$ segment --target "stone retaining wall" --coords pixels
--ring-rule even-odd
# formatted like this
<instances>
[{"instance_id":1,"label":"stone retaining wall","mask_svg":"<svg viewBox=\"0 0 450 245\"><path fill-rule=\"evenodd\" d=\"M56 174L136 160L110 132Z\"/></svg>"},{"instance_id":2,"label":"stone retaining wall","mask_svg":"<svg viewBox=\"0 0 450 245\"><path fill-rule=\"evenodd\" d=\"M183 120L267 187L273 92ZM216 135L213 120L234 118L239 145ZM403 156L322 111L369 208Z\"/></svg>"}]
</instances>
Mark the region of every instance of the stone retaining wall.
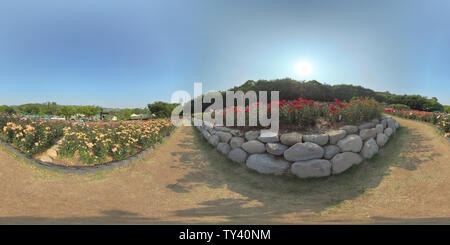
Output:
<instances>
[{"instance_id":1,"label":"stone retaining wall","mask_svg":"<svg viewBox=\"0 0 450 245\"><path fill-rule=\"evenodd\" d=\"M128 165L142 158L160 144L160 142L158 142L144 150L140 152L135 155L123 160L106 163L97 165L89 166L67 166L57 165L52 163L39 160L30 157L26 155L19 150L13 147L7 143L0 140L0 144L5 146L8 149L24 160L33 164L39 167L42 167L47 169L54 170L66 173L75 173L79 174L90 173L94 173L100 171L113 169ZM173 133L175 129L173 129L168 135L162 138L161 142L163 141Z\"/></svg>"},{"instance_id":2,"label":"stone retaining wall","mask_svg":"<svg viewBox=\"0 0 450 245\"><path fill-rule=\"evenodd\" d=\"M341 173L353 166L359 164L365 159L370 158L384 146L390 137L400 125L393 117L388 116L365 123L358 126L348 125L327 133L314 135L303 135L296 132L292 132L279 135L271 132L257 130L245 132L220 126L216 126L202 121L200 126L195 126L207 141L234 162L240 163L260 173L277 175L292 174L300 178L323 177Z\"/></svg>"}]
</instances>

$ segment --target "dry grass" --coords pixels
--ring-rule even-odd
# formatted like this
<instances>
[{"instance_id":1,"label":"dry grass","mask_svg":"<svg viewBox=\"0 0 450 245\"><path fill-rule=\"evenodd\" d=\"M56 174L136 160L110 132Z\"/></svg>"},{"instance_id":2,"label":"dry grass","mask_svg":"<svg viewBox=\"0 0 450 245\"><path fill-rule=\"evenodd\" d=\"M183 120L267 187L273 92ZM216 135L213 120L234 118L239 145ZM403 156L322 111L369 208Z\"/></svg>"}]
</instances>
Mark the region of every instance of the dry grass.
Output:
<instances>
[{"instance_id":1,"label":"dry grass","mask_svg":"<svg viewBox=\"0 0 450 245\"><path fill-rule=\"evenodd\" d=\"M206 143L193 128L180 128L165 142L143 160L121 169L90 175L69 175L43 170L19 161L0 149L0 162L0 191L3 197L0 201L0 223L61 223L65 224L108 223L254 223L262 224L285 223L450 223L450 194L448 190L450 186L449 145L447 141L436 134L433 128L417 122L397 118L402 126L388 145L373 158L340 175L322 179L300 180L293 177L281 177L261 175L229 161Z\"/></svg>"}]
</instances>

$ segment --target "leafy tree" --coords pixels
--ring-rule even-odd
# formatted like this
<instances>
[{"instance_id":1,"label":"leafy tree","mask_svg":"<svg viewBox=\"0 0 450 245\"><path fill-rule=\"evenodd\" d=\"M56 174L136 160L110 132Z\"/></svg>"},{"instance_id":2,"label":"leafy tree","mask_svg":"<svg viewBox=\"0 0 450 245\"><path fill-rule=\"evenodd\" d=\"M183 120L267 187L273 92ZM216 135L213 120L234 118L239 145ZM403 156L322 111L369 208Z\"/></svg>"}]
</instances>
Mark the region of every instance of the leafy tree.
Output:
<instances>
[{"instance_id":1,"label":"leafy tree","mask_svg":"<svg viewBox=\"0 0 450 245\"><path fill-rule=\"evenodd\" d=\"M16 114L16 112L14 108L4 105L2 106L0 106L0 115L1 113L10 114L8 115Z\"/></svg>"},{"instance_id":2,"label":"leafy tree","mask_svg":"<svg viewBox=\"0 0 450 245\"><path fill-rule=\"evenodd\" d=\"M444 112L449 113L450 113L450 106L446 105L445 107L444 105Z\"/></svg>"},{"instance_id":3,"label":"leafy tree","mask_svg":"<svg viewBox=\"0 0 450 245\"><path fill-rule=\"evenodd\" d=\"M84 114L85 116L90 117L101 113L102 109L100 107L96 106L83 106L78 109L78 111L80 114Z\"/></svg>"},{"instance_id":4,"label":"leafy tree","mask_svg":"<svg viewBox=\"0 0 450 245\"><path fill-rule=\"evenodd\" d=\"M72 116L76 114L77 112L76 108L73 106L62 106L58 109L57 114L58 115L64 116L67 120Z\"/></svg>"},{"instance_id":5,"label":"leafy tree","mask_svg":"<svg viewBox=\"0 0 450 245\"><path fill-rule=\"evenodd\" d=\"M155 114L157 117L161 118L165 118L170 117L172 112L179 104L174 103L174 104L164 102L160 101L158 101L151 104L148 104L148 108L150 112L151 113Z\"/></svg>"},{"instance_id":6,"label":"leafy tree","mask_svg":"<svg viewBox=\"0 0 450 245\"><path fill-rule=\"evenodd\" d=\"M406 105L402 104L392 104L388 106L391 108L393 108L399 110L410 110L410 107Z\"/></svg>"}]
</instances>

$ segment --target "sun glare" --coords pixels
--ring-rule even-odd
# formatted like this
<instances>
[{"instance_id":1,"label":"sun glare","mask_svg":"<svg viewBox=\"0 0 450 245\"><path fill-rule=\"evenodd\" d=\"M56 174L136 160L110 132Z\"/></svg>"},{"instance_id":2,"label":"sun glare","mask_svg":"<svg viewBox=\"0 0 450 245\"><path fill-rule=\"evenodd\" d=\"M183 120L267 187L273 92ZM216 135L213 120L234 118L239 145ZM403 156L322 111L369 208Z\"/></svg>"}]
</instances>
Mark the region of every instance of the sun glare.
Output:
<instances>
[{"instance_id":1,"label":"sun glare","mask_svg":"<svg viewBox=\"0 0 450 245\"><path fill-rule=\"evenodd\" d=\"M306 76L310 74L311 74L312 70L312 65L310 63L306 62L301 62L297 64L296 63L295 69L296 73L302 76Z\"/></svg>"}]
</instances>

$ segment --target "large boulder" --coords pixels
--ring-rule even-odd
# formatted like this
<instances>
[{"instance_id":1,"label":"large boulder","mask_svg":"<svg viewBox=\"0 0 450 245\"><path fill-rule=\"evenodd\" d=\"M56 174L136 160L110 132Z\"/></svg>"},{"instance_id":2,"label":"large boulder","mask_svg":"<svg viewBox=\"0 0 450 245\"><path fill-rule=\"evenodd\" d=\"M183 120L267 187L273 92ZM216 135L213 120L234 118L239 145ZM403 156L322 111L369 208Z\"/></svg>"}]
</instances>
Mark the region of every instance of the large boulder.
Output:
<instances>
[{"instance_id":1,"label":"large boulder","mask_svg":"<svg viewBox=\"0 0 450 245\"><path fill-rule=\"evenodd\" d=\"M207 141L211 135L207 130L203 129L202 128L202 132L201 130L202 134Z\"/></svg>"},{"instance_id":2,"label":"large boulder","mask_svg":"<svg viewBox=\"0 0 450 245\"><path fill-rule=\"evenodd\" d=\"M387 127L384 131L384 134L389 137L391 135L393 135L391 134L395 131L393 129L388 127L388 129Z\"/></svg>"},{"instance_id":3,"label":"large boulder","mask_svg":"<svg viewBox=\"0 0 450 245\"><path fill-rule=\"evenodd\" d=\"M239 137L243 136L243 132L241 130L233 129L235 130L231 130L230 133L234 136L239 136Z\"/></svg>"},{"instance_id":4,"label":"large boulder","mask_svg":"<svg viewBox=\"0 0 450 245\"><path fill-rule=\"evenodd\" d=\"M338 141L346 136L346 134L347 134L345 130L333 130L335 131L331 131L328 133L329 137L330 144L336 144L337 142Z\"/></svg>"},{"instance_id":5,"label":"large boulder","mask_svg":"<svg viewBox=\"0 0 450 245\"><path fill-rule=\"evenodd\" d=\"M340 129L344 130L348 133L346 134L356 134L358 131L358 127L353 125L347 125L340 128Z\"/></svg>"},{"instance_id":6,"label":"large boulder","mask_svg":"<svg viewBox=\"0 0 450 245\"><path fill-rule=\"evenodd\" d=\"M381 122L382 126L383 124L383 129L387 128L387 119L382 119Z\"/></svg>"},{"instance_id":7,"label":"large boulder","mask_svg":"<svg viewBox=\"0 0 450 245\"><path fill-rule=\"evenodd\" d=\"M328 143L329 139L329 138L328 134L321 134L319 135L307 135L303 136L303 140L306 142L309 142L314 143L320 145L326 145Z\"/></svg>"},{"instance_id":8,"label":"large boulder","mask_svg":"<svg viewBox=\"0 0 450 245\"><path fill-rule=\"evenodd\" d=\"M396 129L401 125L399 124L396 120L394 124Z\"/></svg>"},{"instance_id":9,"label":"large boulder","mask_svg":"<svg viewBox=\"0 0 450 245\"><path fill-rule=\"evenodd\" d=\"M245 137L248 141L252 140L256 140L258 137L260 133L259 131L248 131L245 133Z\"/></svg>"},{"instance_id":10,"label":"large boulder","mask_svg":"<svg viewBox=\"0 0 450 245\"><path fill-rule=\"evenodd\" d=\"M304 142L306 143L298 143L292 146L284 152L284 158L289 161L302 161L306 160L322 158L324 154L324 149L318 145L314 143L308 142Z\"/></svg>"},{"instance_id":11,"label":"large boulder","mask_svg":"<svg viewBox=\"0 0 450 245\"><path fill-rule=\"evenodd\" d=\"M383 133L378 133L376 138L376 142L379 147L383 147L387 142L388 140L388 136L387 136Z\"/></svg>"},{"instance_id":12,"label":"large boulder","mask_svg":"<svg viewBox=\"0 0 450 245\"><path fill-rule=\"evenodd\" d=\"M232 137L230 141L230 145L232 149L241 147L242 145L245 141L245 139L241 137Z\"/></svg>"},{"instance_id":13,"label":"large boulder","mask_svg":"<svg viewBox=\"0 0 450 245\"><path fill-rule=\"evenodd\" d=\"M380 120L375 118L375 120L374 118L371 122L375 125L379 124L380 122Z\"/></svg>"},{"instance_id":14,"label":"large boulder","mask_svg":"<svg viewBox=\"0 0 450 245\"><path fill-rule=\"evenodd\" d=\"M280 175L286 172L290 165L287 161L280 159L278 159L273 156L269 154L252 154L254 155L250 155L246 161L246 166L251 169L255 170L260 173L265 174L269 174Z\"/></svg>"},{"instance_id":15,"label":"large boulder","mask_svg":"<svg viewBox=\"0 0 450 245\"><path fill-rule=\"evenodd\" d=\"M247 152L246 152L240 148L234 148L236 149L232 149L228 154L228 158L235 162L241 163L245 163L246 160L248 155Z\"/></svg>"},{"instance_id":16,"label":"large boulder","mask_svg":"<svg viewBox=\"0 0 450 245\"><path fill-rule=\"evenodd\" d=\"M359 135L353 134L351 135L349 135L342 139L337 142L338 147L344 152L358 152L361 150L363 143L362 139Z\"/></svg>"},{"instance_id":17,"label":"large boulder","mask_svg":"<svg viewBox=\"0 0 450 245\"><path fill-rule=\"evenodd\" d=\"M219 141L221 142L228 143L232 137L232 134L228 132L218 131L217 131L215 135L217 135L219 137Z\"/></svg>"},{"instance_id":18,"label":"large boulder","mask_svg":"<svg viewBox=\"0 0 450 245\"><path fill-rule=\"evenodd\" d=\"M217 146L219 142L219 137L216 135L211 135L208 140L209 143L214 146Z\"/></svg>"},{"instance_id":19,"label":"large boulder","mask_svg":"<svg viewBox=\"0 0 450 245\"><path fill-rule=\"evenodd\" d=\"M359 130L374 128L373 127L376 125L372 122L368 122L366 123L361 124L358 128L359 128Z\"/></svg>"},{"instance_id":20,"label":"large boulder","mask_svg":"<svg viewBox=\"0 0 450 245\"><path fill-rule=\"evenodd\" d=\"M244 143L243 143L241 147L246 151L251 154L258 153L263 153L266 151L265 144L257 140L251 140Z\"/></svg>"},{"instance_id":21,"label":"large boulder","mask_svg":"<svg viewBox=\"0 0 450 245\"><path fill-rule=\"evenodd\" d=\"M362 162L362 157L358 154L351 152L343 152L345 153L340 153L336 155L331 159L332 169L332 173L334 174L338 174L346 170L352 166L356 164L358 164Z\"/></svg>"},{"instance_id":22,"label":"large boulder","mask_svg":"<svg viewBox=\"0 0 450 245\"><path fill-rule=\"evenodd\" d=\"M389 118L388 120L387 118L387 123L389 128L390 128L395 132L396 127L395 126L395 121L396 123L395 119L391 118Z\"/></svg>"},{"instance_id":23,"label":"large boulder","mask_svg":"<svg viewBox=\"0 0 450 245\"><path fill-rule=\"evenodd\" d=\"M376 142L373 138L371 138L365 142L363 147L361 151L361 155L365 158L371 158L374 154L378 152L379 148Z\"/></svg>"},{"instance_id":24,"label":"large boulder","mask_svg":"<svg viewBox=\"0 0 450 245\"><path fill-rule=\"evenodd\" d=\"M219 144L218 142L217 148L220 152L226 155L230 152L231 148L229 144L228 143L220 142Z\"/></svg>"},{"instance_id":25,"label":"large boulder","mask_svg":"<svg viewBox=\"0 0 450 245\"><path fill-rule=\"evenodd\" d=\"M262 130L259 137L258 138L259 141L266 143L274 143L279 141L278 133L268 130Z\"/></svg>"},{"instance_id":26,"label":"large boulder","mask_svg":"<svg viewBox=\"0 0 450 245\"><path fill-rule=\"evenodd\" d=\"M218 126L214 128L217 129L215 130L226 132L230 132L232 129L222 126Z\"/></svg>"},{"instance_id":27,"label":"large boulder","mask_svg":"<svg viewBox=\"0 0 450 245\"><path fill-rule=\"evenodd\" d=\"M291 172L295 175L300 178L317 177L329 176L331 173L331 165L330 161L322 159L314 159L312 160L295 162L291 167Z\"/></svg>"},{"instance_id":28,"label":"large boulder","mask_svg":"<svg viewBox=\"0 0 450 245\"><path fill-rule=\"evenodd\" d=\"M301 143L302 141L302 135L298 133L294 132L289 133L283 134L280 137L280 141L285 145L291 146L297 143Z\"/></svg>"},{"instance_id":29,"label":"large boulder","mask_svg":"<svg viewBox=\"0 0 450 245\"><path fill-rule=\"evenodd\" d=\"M329 160L330 159L334 157L334 156L340 152L340 148L338 146L334 145L328 145L324 147L325 152L324 154L324 158Z\"/></svg>"},{"instance_id":30,"label":"large boulder","mask_svg":"<svg viewBox=\"0 0 450 245\"><path fill-rule=\"evenodd\" d=\"M282 144L276 143L267 143L266 146L266 151L271 154L274 155L278 156L283 155L284 151L289 148L288 147L288 146Z\"/></svg>"},{"instance_id":31,"label":"large boulder","mask_svg":"<svg viewBox=\"0 0 450 245\"><path fill-rule=\"evenodd\" d=\"M363 140L367 140L367 139L376 137L377 131L377 129L376 128L372 128L370 129L364 129L360 130L360 133L359 134L362 139Z\"/></svg>"},{"instance_id":32,"label":"large boulder","mask_svg":"<svg viewBox=\"0 0 450 245\"><path fill-rule=\"evenodd\" d=\"M383 133L384 129L383 125L381 124L377 124L375 128L376 130L377 135L379 133Z\"/></svg>"}]
</instances>

